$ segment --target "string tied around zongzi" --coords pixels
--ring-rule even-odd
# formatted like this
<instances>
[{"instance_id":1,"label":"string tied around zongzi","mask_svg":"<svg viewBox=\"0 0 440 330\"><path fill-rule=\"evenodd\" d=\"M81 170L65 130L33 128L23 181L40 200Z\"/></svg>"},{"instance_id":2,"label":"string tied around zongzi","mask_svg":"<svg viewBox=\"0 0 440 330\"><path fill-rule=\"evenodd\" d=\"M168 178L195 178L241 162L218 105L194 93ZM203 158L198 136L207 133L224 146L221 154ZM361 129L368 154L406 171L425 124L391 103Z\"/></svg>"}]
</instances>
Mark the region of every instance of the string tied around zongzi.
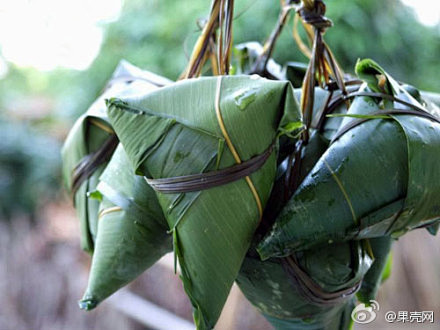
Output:
<instances>
[{"instance_id":1,"label":"string tied around zongzi","mask_svg":"<svg viewBox=\"0 0 440 330\"><path fill-rule=\"evenodd\" d=\"M362 281L358 281L353 285L335 292L328 292L312 279L308 273L301 268L295 255L293 253L291 256L283 258L281 263L284 269L289 276L289 278L292 283L299 291L301 295L311 303L318 306L326 306L337 305L350 299L360 288Z\"/></svg>"},{"instance_id":2,"label":"string tied around zongzi","mask_svg":"<svg viewBox=\"0 0 440 330\"><path fill-rule=\"evenodd\" d=\"M156 191L164 193L182 193L199 191L216 187L247 177L261 168L272 153L276 143L272 143L264 152L246 161L220 170L174 177L154 179L150 178L145 178L148 184Z\"/></svg>"},{"instance_id":3,"label":"string tied around zongzi","mask_svg":"<svg viewBox=\"0 0 440 330\"><path fill-rule=\"evenodd\" d=\"M237 164L241 164L242 161L231 140L225 126L221 112L220 103L222 76L219 76L217 82L215 101L215 109L219 125L228 147L233 155L234 158ZM263 207L258 193L250 177L246 175L245 179L255 199L261 220L263 213Z\"/></svg>"}]
</instances>

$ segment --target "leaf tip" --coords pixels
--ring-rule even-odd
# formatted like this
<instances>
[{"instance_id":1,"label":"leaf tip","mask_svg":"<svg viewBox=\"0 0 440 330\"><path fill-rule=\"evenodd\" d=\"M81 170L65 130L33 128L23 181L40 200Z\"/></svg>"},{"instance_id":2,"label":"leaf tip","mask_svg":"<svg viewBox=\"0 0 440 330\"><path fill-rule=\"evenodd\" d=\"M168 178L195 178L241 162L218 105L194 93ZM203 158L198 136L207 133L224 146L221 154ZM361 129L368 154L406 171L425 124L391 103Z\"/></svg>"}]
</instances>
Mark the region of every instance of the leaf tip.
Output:
<instances>
[{"instance_id":1,"label":"leaf tip","mask_svg":"<svg viewBox=\"0 0 440 330\"><path fill-rule=\"evenodd\" d=\"M98 301L95 299L91 297L88 297L78 301L79 308L83 310L89 311L93 309L98 305Z\"/></svg>"},{"instance_id":2,"label":"leaf tip","mask_svg":"<svg viewBox=\"0 0 440 330\"><path fill-rule=\"evenodd\" d=\"M273 252L271 247L263 241L263 242L258 245L256 249L262 261L265 261L271 257L272 257Z\"/></svg>"}]
</instances>

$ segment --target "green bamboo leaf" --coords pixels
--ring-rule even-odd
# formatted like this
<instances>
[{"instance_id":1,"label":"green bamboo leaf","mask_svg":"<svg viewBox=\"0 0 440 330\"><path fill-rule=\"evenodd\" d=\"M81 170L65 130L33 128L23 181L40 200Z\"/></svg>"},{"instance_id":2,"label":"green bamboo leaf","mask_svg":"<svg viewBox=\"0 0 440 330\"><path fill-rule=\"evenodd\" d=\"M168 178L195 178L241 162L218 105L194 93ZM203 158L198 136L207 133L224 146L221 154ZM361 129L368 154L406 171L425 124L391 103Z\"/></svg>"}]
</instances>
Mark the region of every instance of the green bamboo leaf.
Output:
<instances>
[{"instance_id":1,"label":"green bamboo leaf","mask_svg":"<svg viewBox=\"0 0 440 330\"><path fill-rule=\"evenodd\" d=\"M245 161L263 153L276 139L279 125L302 120L290 84L246 76L231 76L194 79L180 82L142 97L108 100L108 114L135 170L145 176L155 179L201 173L230 167L236 163L229 145L222 148L225 138L217 116L217 110L221 109L221 116L229 137L241 160ZM169 194L157 192L158 198L174 236L174 248L180 264L184 286L195 310L194 316L198 329L212 328L216 322L248 248L260 217L257 201L247 181L243 179L202 191ZM272 152L264 165L250 176L264 208L276 173L276 153Z\"/></svg>"},{"instance_id":2,"label":"green bamboo leaf","mask_svg":"<svg viewBox=\"0 0 440 330\"><path fill-rule=\"evenodd\" d=\"M392 168L388 163L406 157L404 135L391 122L370 121L348 133L331 145L312 170L283 210L277 220L272 232L259 247L260 254L264 257L272 255L271 249L278 251L276 255L287 255L297 249L305 249L317 244L316 239L323 237L320 242L347 240L354 237L359 224L359 217L369 211L371 202L385 205L394 201L399 193L405 189L405 183L397 180L392 183L385 181L382 177L392 177L397 173L403 176L408 172L405 162L401 162L401 169ZM368 184L359 184L359 180L353 179L364 175L371 170L372 163L377 164L378 172L375 177L371 178ZM389 140L390 133L397 135L397 141L401 141L400 146L394 145L392 150ZM371 187L376 187L379 192L375 195L371 196ZM387 158L383 157L384 151L388 148L396 154L386 151ZM373 134L375 143L369 143ZM358 104L353 103L350 111ZM370 162L365 162L365 159L375 160ZM353 198L354 191L358 197ZM350 229L353 234L349 237ZM346 220L343 224L341 219Z\"/></svg>"},{"instance_id":3,"label":"green bamboo leaf","mask_svg":"<svg viewBox=\"0 0 440 330\"><path fill-rule=\"evenodd\" d=\"M275 329L280 330L289 330L293 329L298 330L313 330L318 329L322 330L351 329L351 325L353 322L351 318L351 313L355 306L354 299L353 299L337 309L334 309L333 313L329 313L321 319L317 318L293 319L276 318L269 315L264 315L266 319L270 322Z\"/></svg>"},{"instance_id":4,"label":"green bamboo leaf","mask_svg":"<svg viewBox=\"0 0 440 330\"><path fill-rule=\"evenodd\" d=\"M141 176L135 176L123 148L119 145L107 167L103 173L97 188L103 200L100 206L101 214L99 221L95 250L93 256L88 287L80 303L80 307L87 310L93 309L96 305L122 287L130 282L152 265L161 257L172 249L171 236L167 234L167 224L154 192Z\"/></svg>"},{"instance_id":5,"label":"green bamboo leaf","mask_svg":"<svg viewBox=\"0 0 440 330\"><path fill-rule=\"evenodd\" d=\"M117 67L105 91L76 122L67 137L62 149L63 171L63 178L68 191L73 194L74 204L80 221L81 237L81 247L92 254L97 232L97 216L99 208L99 200L88 198L88 193L95 191L99 178L116 146L117 140L107 118L105 99L114 96L135 96L139 89L152 90L171 82L166 79L149 72L140 69L123 60L122 60Z\"/></svg>"},{"instance_id":6,"label":"green bamboo leaf","mask_svg":"<svg viewBox=\"0 0 440 330\"><path fill-rule=\"evenodd\" d=\"M302 85L303 80L307 70L308 65L306 63L298 62L287 62L285 66L286 75L286 79L290 81L295 88L300 88Z\"/></svg>"},{"instance_id":7,"label":"green bamboo leaf","mask_svg":"<svg viewBox=\"0 0 440 330\"><path fill-rule=\"evenodd\" d=\"M237 281L240 288L247 298L266 318L276 329L348 329L351 320L350 315L353 308L353 296L348 296L340 301L329 305L313 303L307 298L286 270L286 262L283 266L278 258L271 258L263 262L258 258L253 246L247 255L240 271ZM327 293L350 288L360 281L369 268L372 261L365 250L365 244L357 242L348 242L335 244L324 244L312 249L294 254L304 272L308 275L309 279ZM301 165L299 175L300 182L304 179L328 147L329 141L335 133L343 118L334 118L326 120L322 132L313 131L308 144L304 148L301 154ZM287 167L282 162L279 167L276 181L264 214L264 221L269 223L277 216L284 205L283 200ZM322 107L328 95L316 87L315 98L320 96L324 98ZM314 108L314 117L322 113L321 108ZM257 234L254 239L254 245L259 241L261 234ZM340 106L337 111L342 112L345 106Z\"/></svg>"},{"instance_id":8,"label":"green bamboo leaf","mask_svg":"<svg viewBox=\"0 0 440 330\"><path fill-rule=\"evenodd\" d=\"M272 258L263 262L257 257L248 255L243 264L236 282L246 297L268 320L276 329L347 329L347 320L341 317L347 309L351 313L353 302L353 296L349 296L337 303L329 304L322 304L312 303L304 294L286 271L279 258ZM362 279L371 264L371 260L365 251L361 242L352 242L327 245L322 245L318 248L305 251L297 256L301 267L313 282L327 292L335 292L352 287Z\"/></svg>"},{"instance_id":9,"label":"green bamboo leaf","mask_svg":"<svg viewBox=\"0 0 440 330\"><path fill-rule=\"evenodd\" d=\"M361 118L368 118L372 113L377 111L380 107L378 100L371 97L365 96L360 96L355 98L352 102L348 113L342 114L346 116L342 121L338 129L352 123L356 117ZM371 92L371 91L366 83L364 83L359 88L358 92ZM382 119L388 119L388 117Z\"/></svg>"},{"instance_id":10,"label":"green bamboo leaf","mask_svg":"<svg viewBox=\"0 0 440 330\"><path fill-rule=\"evenodd\" d=\"M79 118L69 133L62 149L63 169L63 176L66 186L70 193L73 193L73 174L78 165L89 155L98 150L106 141L112 137L112 130L106 120L105 107L104 98L99 98L86 113ZM80 221L81 237L81 247L90 253L93 253L93 242L96 235L96 218L99 205L99 201L87 199L87 192L95 190L100 175L105 166L104 164L100 164L93 172L89 174L88 179L84 180L74 193L74 204Z\"/></svg>"},{"instance_id":11,"label":"green bamboo leaf","mask_svg":"<svg viewBox=\"0 0 440 330\"><path fill-rule=\"evenodd\" d=\"M288 255L294 251L306 249L323 242L377 237L387 235L399 236L409 230L434 223L440 217L440 203L436 197L440 194L437 176L436 165L440 147L440 126L437 122L417 116L393 115L393 120L377 119L368 121L350 130L333 143L319 161L281 213L272 231L259 246L259 252L263 258ZM374 110L374 102L365 107L355 99L348 114L356 114L379 110L379 103ZM371 69L379 71L376 66ZM354 118L343 118L348 121ZM363 69L368 73L368 67ZM405 95L399 90L400 95Z\"/></svg>"},{"instance_id":12,"label":"green bamboo leaf","mask_svg":"<svg viewBox=\"0 0 440 330\"><path fill-rule=\"evenodd\" d=\"M399 84L389 75L383 70L383 68L374 61L370 59L364 59L362 60L358 59L355 68L356 75L361 79L367 83L370 89L376 92L383 92L392 95L397 93L400 89Z\"/></svg>"},{"instance_id":13,"label":"green bamboo leaf","mask_svg":"<svg viewBox=\"0 0 440 330\"><path fill-rule=\"evenodd\" d=\"M423 99L430 102L438 108L440 107L440 95L439 93L427 92L422 91L420 95L424 98Z\"/></svg>"},{"instance_id":14,"label":"green bamboo leaf","mask_svg":"<svg viewBox=\"0 0 440 330\"><path fill-rule=\"evenodd\" d=\"M274 79L281 80L285 80L285 69L271 58L269 59L265 68L265 72L254 72L254 67L257 60L262 54L264 50L263 46L259 42L247 42L236 45L233 47L232 58L232 65L236 74L242 75L245 74L258 74L262 76Z\"/></svg>"},{"instance_id":15,"label":"green bamboo leaf","mask_svg":"<svg viewBox=\"0 0 440 330\"><path fill-rule=\"evenodd\" d=\"M391 250L390 253L389 253L386 261L385 266L381 275L381 283L382 283L388 279L391 275L393 260L393 253Z\"/></svg>"},{"instance_id":16,"label":"green bamboo leaf","mask_svg":"<svg viewBox=\"0 0 440 330\"><path fill-rule=\"evenodd\" d=\"M402 86L377 63L370 59L357 60L355 69L356 73L360 79L364 80L367 84L369 89L373 91L395 96L405 101L422 106L417 100L419 92L414 88L406 88ZM385 99L383 101L385 108L405 108L405 105Z\"/></svg>"},{"instance_id":17,"label":"green bamboo leaf","mask_svg":"<svg viewBox=\"0 0 440 330\"><path fill-rule=\"evenodd\" d=\"M335 114L333 115L328 115L328 117L345 117L354 118L373 119L390 119L390 116L388 115L371 115L353 114Z\"/></svg>"},{"instance_id":18,"label":"green bamboo leaf","mask_svg":"<svg viewBox=\"0 0 440 330\"><path fill-rule=\"evenodd\" d=\"M440 227L440 223L435 223L427 227L427 230L431 235L436 236L438 232Z\"/></svg>"},{"instance_id":19,"label":"green bamboo leaf","mask_svg":"<svg viewBox=\"0 0 440 330\"><path fill-rule=\"evenodd\" d=\"M388 236L375 238L369 240L374 256L374 261L371 267L365 275L360 289L357 295L359 301L366 303L370 303L370 300L375 300L380 285L384 280L384 276L385 274L385 279L390 275L391 267L387 267L389 258L390 258L393 239Z\"/></svg>"},{"instance_id":20,"label":"green bamboo leaf","mask_svg":"<svg viewBox=\"0 0 440 330\"><path fill-rule=\"evenodd\" d=\"M400 124L406 135L407 140L409 173L408 182L408 189L403 210L390 229L390 232L396 236L399 236L409 230L418 226L428 225L440 219L440 203L437 198L440 194L440 185L438 185L437 164L437 157L440 147L440 125L418 117L412 118L408 116L395 116L395 120Z\"/></svg>"}]
</instances>

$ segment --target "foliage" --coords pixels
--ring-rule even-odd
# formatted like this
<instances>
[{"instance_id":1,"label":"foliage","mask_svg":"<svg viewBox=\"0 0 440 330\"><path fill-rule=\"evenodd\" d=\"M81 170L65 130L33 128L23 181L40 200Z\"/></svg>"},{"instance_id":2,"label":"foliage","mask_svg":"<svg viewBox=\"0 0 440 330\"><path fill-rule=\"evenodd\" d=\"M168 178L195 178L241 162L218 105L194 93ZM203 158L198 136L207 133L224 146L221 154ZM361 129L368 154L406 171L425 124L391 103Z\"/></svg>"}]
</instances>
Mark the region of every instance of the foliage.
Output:
<instances>
[{"instance_id":1,"label":"foliage","mask_svg":"<svg viewBox=\"0 0 440 330\"><path fill-rule=\"evenodd\" d=\"M186 0L182 1L162 0L126 0L119 20L106 26L106 35L100 54L88 70L83 72L60 69L50 72L39 72L33 69L16 68L12 65L6 79L0 80L0 109L13 110L13 100L32 95L43 95L55 99L51 115L63 123L66 119L73 121L98 95L105 82L110 76L120 59L125 58L134 64L175 80L185 66L188 55L200 29L197 24L209 13L209 5L207 0ZM440 82L437 78L440 72L435 55L440 53L440 35L438 27L430 28L422 25L411 11L397 0L384 1L341 0L327 2L327 16L333 20L335 26L326 33L326 39L345 70L351 72L357 58L371 57L386 67L393 76L425 90L440 91ZM239 43L251 40L263 42L269 35L276 22L279 11L278 1L256 1L238 2L235 12L234 41ZM305 62L307 59L300 53L291 36L292 23L291 20L281 36L274 55L276 60L282 63L293 60Z\"/></svg>"},{"instance_id":2,"label":"foliage","mask_svg":"<svg viewBox=\"0 0 440 330\"><path fill-rule=\"evenodd\" d=\"M57 177L59 161L59 143L52 138L36 133L25 124L11 123L0 121L0 219L4 217L8 218L15 213L20 211L29 213L33 213L39 202L52 196L58 186Z\"/></svg>"}]
</instances>

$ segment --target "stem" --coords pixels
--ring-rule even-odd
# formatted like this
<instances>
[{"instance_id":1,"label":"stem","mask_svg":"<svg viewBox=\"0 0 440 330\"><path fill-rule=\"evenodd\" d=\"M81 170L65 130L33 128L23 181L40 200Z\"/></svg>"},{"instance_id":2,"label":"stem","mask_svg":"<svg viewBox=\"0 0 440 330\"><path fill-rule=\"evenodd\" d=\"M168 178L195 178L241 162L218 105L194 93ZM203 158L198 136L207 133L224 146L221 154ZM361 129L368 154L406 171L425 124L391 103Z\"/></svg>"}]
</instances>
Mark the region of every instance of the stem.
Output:
<instances>
[{"instance_id":1,"label":"stem","mask_svg":"<svg viewBox=\"0 0 440 330\"><path fill-rule=\"evenodd\" d=\"M233 35L232 34L232 27L234 8L234 0L229 0L227 10L225 31L226 37L226 46L224 58L224 68L225 74L229 74L230 61L232 48Z\"/></svg>"},{"instance_id":2,"label":"stem","mask_svg":"<svg viewBox=\"0 0 440 330\"><path fill-rule=\"evenodd\" d=\"M223 62L224 64L223 55L223 36L224 32L223 30L225 15L225 0L220 0L219 22L220 31L218 39L218 58L219 70L220 74L224 74L224 69Z\"/></svg>"},{"instance_id":3,"label":"stem","mask_svg":"<svg viewBox=\"0 0 440 330\"><path fill-rule=\"evenodd\" d=\"M301 38L301 37L298 32L298 28L299 16L297 13L294 18L294 24L293 28L292 33L293 38L297 44L300 50L306 57L310 59L312 55L312 52L309 47L305 44Z\"/></svg>"},{"instance_id":4,"label":"stem","mask_svg":"<svg viewBox=\"0 0 440 330\"><path fill-rule=\"evenodd\" d=\"M271 57L277 41L288 19L290 12L294 7L291 5L287 5L282 8L277 24L271 34L269 38L264 45L262 54L258 57L251 72L257 73L261 73L265 72L268 62Z\"/></svg>"},{"instance_id":5,"label":"stem","mask_svg":"<svg viewBox=\"0 0 440 330\"><path fill-rule=\"evenodd\" d=\"M203 59L205 55L210 39L213 33L218 26L218 20L220 8L220 0L214 0L211 11L210 16L208 21L204 27L202 33L199 37L195 45L191 56L187 68L180 78L185 79L194 77L197 71L200 71L199 67L203 65Z\"/></svg>"}]
</instances>

